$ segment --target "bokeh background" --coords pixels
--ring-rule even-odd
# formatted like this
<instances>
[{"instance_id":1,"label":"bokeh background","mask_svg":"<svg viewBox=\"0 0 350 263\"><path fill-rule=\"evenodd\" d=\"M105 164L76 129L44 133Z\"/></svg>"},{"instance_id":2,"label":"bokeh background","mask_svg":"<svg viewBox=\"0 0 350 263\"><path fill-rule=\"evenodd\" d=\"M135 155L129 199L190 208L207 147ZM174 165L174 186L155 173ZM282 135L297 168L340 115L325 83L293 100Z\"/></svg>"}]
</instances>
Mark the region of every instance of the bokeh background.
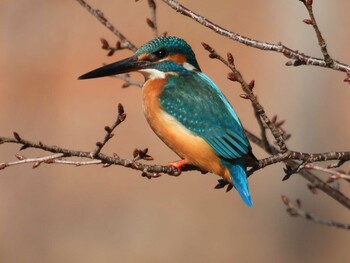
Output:
<instances>
[{"instance_id":1,"label":"bokeh background","mask_svg":"<svg viewBox=\"0 0 350 263\"><path fill-rule=\"evenodd\" d=\"M214 175L202 175L197 172L184 173L178 178L165 176L151 181L141 177L139 172L120 167L103 168L99 166L79 167L56 165L43 165L33 170L30 165L11 167L0 172L0 262L255 262L350 262L349 248L350 236L347 231L314 224L300 218L292 218L286 213L280 197L283 193L293 199L300 198L305 209L320 216L350 223L349 211L321 192L316 195L311 194L304 179L297 175L282 183L283 172L281 163L258 172L251 177L250 184L254 205L251 209L247 208L234 191L227 193L213 188L218 178ZM133 148L148 148L156 163L163 164L178 158L152 132L143 118L140 87L121 89L122 82L113 78L79 81L76 77L102 64L115 61L130 55L130 51L121 51L109 58L100 47L99 37L104 37L113 44L117 38L75 1L0 0L0 136L11 136L15 130L24 138L73 149L92 150L96 142L104 136L103 127L114 122L118 102L124 104L128 119L116 130L115 135L103 152L109 154L116 152L123 157L131 159ZM201 67L222 89L236 109L244 125L255 133L259 132L249 101L240 98L240 87L226 79L227 69L217 61L210 60L200 44L205 41L221 53L232 52L237 65L247 80L255 79L257 95L270 116L276 114L286 121L285 128L293 135L288 144L292 149L308 152L321 152L350 149L349 85L343 82L346 74L315 67L285 67L286 58L279 54L252 49L224 38L176 13L158 0L159 30L186 39L194 49ZM280 41L290 47L315 56L321 55L313 29L301 22L308 17L304 6L297 0L244 1L240 0L193 1L183 0L183 4L222 26L249 37L276 43ZM315 13L332 56L344 62L350 62L349 42L350 4L348 0L314 1ZM138 46L151 39L153 34L144 21L151 15L146 1L105 1L89 0L91 5L102 10L112 23ZM0 146L0 162L12 161L19 150L19 146L6 144ZM29 149L21 153L28 157L42 156L46 153ZM253 145L254 151L259 158L267 157L265 153ZM342 190L349 195L348 185L342 184Z\"/></svg>"}]
</instances>

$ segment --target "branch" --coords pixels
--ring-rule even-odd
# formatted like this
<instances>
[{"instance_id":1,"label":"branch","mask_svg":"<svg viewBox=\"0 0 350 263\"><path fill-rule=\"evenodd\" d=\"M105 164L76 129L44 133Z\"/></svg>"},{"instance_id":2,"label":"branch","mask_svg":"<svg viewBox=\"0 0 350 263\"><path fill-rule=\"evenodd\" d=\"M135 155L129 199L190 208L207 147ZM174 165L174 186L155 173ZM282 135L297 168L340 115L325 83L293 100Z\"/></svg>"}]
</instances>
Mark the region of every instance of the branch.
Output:
<instances>
[{"instance_id":1,"label":"branch","mask_svg":"<svg viewBox=\"0 0 350 263\"><path fill-rule=\"evenodd\" d=\"M58 159L64 156L65 155L61 153L57 153L59 154L56 154L48 156L35 158L27 158L22 155L16 154L15 157L19 160L7 163L0 163L0 170L10 166L18 165L26 163L34 163L33 168L39 167L38 166L42 163L52 163L56 161Z\"/></svg>"},{"instance_id":2,"label":"branch","mask_svg":"<svg viewBox=\"0 0 350 263\"><path fill-rule=\"evenodd\" d=\"M151 19L147 18L146 23L147 21L148 26L153 30L154 36L155 38L159 36L157 21L156 8L157 8L156 4L154 0L148 0L148 4L151 11Z\"/></svg>"},{"instance_id":3,"label":"branch","mask_svg":"<svg viewBox=\"0 0 350 263\"><path fill-rule=\"evenodd\" d=\"M138 81L133 80L130 76L130 74L126 73L126 74L110 76L113 77L123 80L124 82L122 86L124 88L128 88L126 87L132 86L143 87L144 82Z\"/></svg>"},{"instance_id":4,"label":"branch","mask_svg":"<svg viewBox=\"0 0 350 263\"><path fill-rule=\"evenodd\" d=\"M118 29L114 27L99 9L95 9L93 8L87 3L83 0L76 0L79 4L83 6L88 12L97 18L100 22L102 24L106 27L117 36L120 40L121 41L121 45L125 48L127 48L134 52L138 49L137 48L131 41L126 38L124 34L121 33Z\"/></svg>"},{"instance_id":5,"label":"branch","mask_svg":"<svg viewBox=\"0 0 350 263\"><path fill-rule=\"evenodd\" d=\"M350 230L350 224L346 224L337 222L329 219L325 219L319 218L312 214L301 209L301 204L300 200L296 200L295 204L290 201L288 197L284 196L282 196L282 200L284 204L285 204L287 208L287 211L291 217L297 217L299 216L316 223L324 225L331 226L344 229L346 230Z\"/></svg>"},{"instance_id":6,"label":"branch","mask_svg":"<svg viewBox=\"0 0 350 263\"><path fill-rule=\"evenodd\" d=\"M322 36L321 31L320 31L313 13L313 0L298 0L300 1L304 4L309 14L310 19L307 19L303 20L304 23L312 25L316 34L321 51L324 57L324 61L325 61L327 66L331 68L333 67L334 60L331 57L328 52L326 42Z\"/></svg>"},{"instance_id":7,"label":"branch","mask_svg":"<svg viewBox=\"0 0 350 263\"><path fill-rule=\"evenodd\" d=\"M272 51L280 53L292 60L286 63L287 66L291 66L310 65L323 67L328 68L339 71L346 72L350 72L350 65L346 64L340 62L335 60L330 64L323 59L312 57L304 54L285 46L280 43L276 44L255 40L238 34L234 32L228 30L210 21L204 17L192 11L180 4L174 0L161 0L166 4L179 13L192 19L202 25L214 31L218 34L229 38L242 44L265 51Z\"/></svg>"},{"instance_id":8,"label":"branch","mask_svg":"<svg viewBox=\"0 0 350 263\"><path fill-rule=\"evenodd\" d=\"M22 145L21 150L29 148L34 148L58 154L58 155L43 157L26 159L23 157L21 162L0 163L0 170L14 165L25 163L36 162L53 163L74 164L80 166L80 165L99 164L104 164L104 166L117 165L127 167L132 169L141 171L147 173L154 173L152 174L161 173L171 175L177 173L177 169L173 167L169 166L152 165L148 165L135 161L131 159L121 159L118 155L114 154L114 156L108 156L101 153L97 153L92 161L94 162L61 162L55 161L45 162L48 160L52 160L58 158L64 158L73 157L86 158L91 160L92 152L84 151L80 151L68 149L56 146L43 144L42 142L34 142L27 140L21 138L18 133L14 132L14 138L0 137L0 143L13 143ZM189 170L185 167L184 171Z\"/></svg>"},{"instance_id":9,"label":"branch","mask_svg":"<svg viewBox=\"0 0 350 263\"><path fill-rule=\"evenodd\" d=\"M305 179L310 182L313 187L318 189L322 191L340 203L347 208L350 209L350 199L342 193L317 177L314 173L307 169L299 169L298 173ZM264 144L262 140L246 129L245 132L250 141L254 143L263 149ZM288 159L283 162L290 167L295 170L295 169L300 167L300 163L295 160L288 160ZM271 152L267 153L272 154L278 152L277 148L271 145ZM268 160L268 158L259 161L259 166L264 166L263 162ZM274 158L279 158L279 155L269 157L273 163ZM284 156L288 155L288 153L285 153ZM287 175L287 179L291 176ZM314 154L310 154L310 156L312 155Z\"/></svg>"},{"instance_id":10,"label":"branch","mask_svg":"<svg viewBox=\"0 0 350 263\"><path fill-rule=\"evenodd\" d=\"M148 165L138 162L138 160L144 160L149 161L154 159L148 154L148 149L141 150L137 149L133 150L133 159L122 159L117 154L113 154L113 156L109 156L101 153L101 151L104 146L113 136L113 132L116 127L125 120L126 115L124 112L123 106L119 103L118 108L118 115L115 122L111 127L107 126L105 128L106 134L102 142L96 142L97 147L93 152L73 150L51 145L47 145L41 142L35 142L23 139L17 132L14 132L14 137L12 138L0 136L0 144L11 143L20 144L21 146L20 150L24 150L28 148L36 148L56 154L48 156L33 158L28 158L17 154L16 157L19 161L4 163L0 163L0 170L12 166L27 163L34 163L33 169L43 163L49 164L53 163L74 165L78 166L96 164L103 164L103 167L107 167L113 165L117 165L127 167L136 170L142 171L142 176L149 178L154 178L158 177L162 174L165 174L175 176L179 175L177 168L172 166L152 165ZM182 167L182 171L198 170L202 172L200 169L192 165L186 165ZM89 161L72 161L64 159L64 158L76 157L89 159Z\"/></svg>"},{"instance_id":11,"label":"branch","mask_svg":"<svg viewBox=\"0 0 350 263\"><path fill-rule=\"evenodd\" d=\"M109 140L114 136L113 132L116 127L125 120L126 116L125 112L124 114L124 109L122 105L120 104L118 104L118 115L116 120L112 126L111 127L107 126L105 126L106 135L105 136L102 142L97 142L96 145L97 146L95 150L91 153L91 158L95 158L101 151L102 149Z\"/></svg>"},{"instance_id":12,"label":"branch","mask_svg":"<svg viewBox=\"0 0 350 263\"><path fill-rule=\"evenodd\" d=\"M311 164L307 164L302 167L305 169L307 169L319 171L332 175L330 176L330 180L335 180L342 179L347 181L350 182L350 175L343 172L337 171L327 168L326 168Z\"/></svg>"}]
</instances>

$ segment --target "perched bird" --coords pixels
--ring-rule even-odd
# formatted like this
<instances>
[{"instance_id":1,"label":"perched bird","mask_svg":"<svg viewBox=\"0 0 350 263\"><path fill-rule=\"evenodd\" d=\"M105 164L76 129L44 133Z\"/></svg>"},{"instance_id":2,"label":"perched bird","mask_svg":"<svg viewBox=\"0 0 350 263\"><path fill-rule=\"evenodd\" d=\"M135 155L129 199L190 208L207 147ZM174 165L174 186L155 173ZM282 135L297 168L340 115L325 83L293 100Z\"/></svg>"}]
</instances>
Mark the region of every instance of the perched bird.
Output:
<instances>
[{"instance_id":1,"label":"perched bird","mask_svg":"<svg viewBox=\"0 0 350 263\"><path fill-rule=\"evenodd\" d=\"M172 36L167 36L154 39L141 46L133 56L125 59L93 70L79 77L79 79L85 79L101 77L136 71L144 75L145 81L143 88L143 105L145 117L153 130L165 144L181 157L181 161L170 163L181 171L181 166L188 164L194 165L203 170L217 174L236 188L241 197L248 206L253 206L249 190L246 170L247 160L256 162L257 160L252 153L250 144L246 137L241 123L236 113L224 95L208 76L202 73L191 47L182 39Z\"/></svg>"}]
</instances>

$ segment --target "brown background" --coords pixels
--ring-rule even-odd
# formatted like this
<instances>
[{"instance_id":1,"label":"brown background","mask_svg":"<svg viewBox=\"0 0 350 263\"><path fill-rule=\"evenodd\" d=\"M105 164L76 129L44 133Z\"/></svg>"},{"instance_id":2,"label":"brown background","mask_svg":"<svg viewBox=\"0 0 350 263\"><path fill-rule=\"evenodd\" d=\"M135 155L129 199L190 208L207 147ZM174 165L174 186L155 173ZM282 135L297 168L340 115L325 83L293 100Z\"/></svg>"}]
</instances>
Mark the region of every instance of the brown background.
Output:
<instances>
[{"instance_id":1,"label":"brown background","mask_svg":"<svg viewBox=\"0 0 350 263\"><path fill-rule=\"evenodd\" d=\"M350 235L346 231L313 224L302 219L289 217L280 199L281 194L301 199L305 209L321 216L350 223L349 211L322 193L315 196L308 191L305 180L296 175L286 182L281 182L283 165L277 164L256 173L249 182L255 206L249 210L235 192L226 193L213 189L217 179L214 175L202 175L196 172L186 173L177 178L164 176L155 180L141 179L139 172L117 167L103 169L97 166L77 167L54 165L43 165L33 170L30 165L12 167L0 172L0 262L273 262L349 262ZM143 117L140 88L121 89L122 82L111 78L83 81L78 81L77 76L106 62L112 62L130 55L129 51L121 51L109 59L100 47L99 38L104 37L114 43L115 37L75 1L1 0L0 5L0 106L0 135L9 137L14 130L26 138L75 149L92 150L95 142L104 136L103 127L114 120L118 101L123 103L128 114L127 121L117 129L115 137L103 151L108 154L115 152L129 159L134 148L148 147L156 163L163 164L178 158L152 132ZM252 49L224 38L180 15L158 1L160 30L184 38L192 45L202 68L222 89L236 109L244 125L255 133L259 131L249 102L239 98L240 88L226 79L227 69L217 61L210 60L200 43L207 42L224 55L228 50L234 54L237 65L247 79L255 79L257 95L270 117L276 113L287 121L285 127L293 136L288 143L292 149L309 152L321 152L350 149L349 85L344 83L345 74L316 67L285 67L286 58L278 54ZM225 27L247 36L276 43L281 41L288 46L319 57L319 48L312 28L302 23L302 19L308 18L306 10L300 2L275 0L263 1L188 1L182 0L183 4ZM349 45L350 2L346 0L314 1L316 16L334 58L350 63ZM152 38L152 33L144 23L150 13L146 1L90 1L92 5L104 11L105 15L138 46ZM13 160L19 146L1 145L0 162ZM27 150L23 153L27 156L43 156L44 152ZM253 146L258 158L267 157L262 151ZM349 194L348 185L342 185L345 193Z\"/></svg>"}]
</instances>

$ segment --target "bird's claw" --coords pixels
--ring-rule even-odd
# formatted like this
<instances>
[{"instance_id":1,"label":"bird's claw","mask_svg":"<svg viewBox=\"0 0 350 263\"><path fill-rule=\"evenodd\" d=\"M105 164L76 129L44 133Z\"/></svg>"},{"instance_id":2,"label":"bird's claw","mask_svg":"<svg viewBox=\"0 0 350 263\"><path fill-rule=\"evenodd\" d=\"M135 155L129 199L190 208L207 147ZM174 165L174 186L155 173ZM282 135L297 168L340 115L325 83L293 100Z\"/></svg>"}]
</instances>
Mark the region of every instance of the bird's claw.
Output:
<instances>
[{"instance_id":1,"label":"bird's claw","mask_svg":"<svg viewBox=\"0 0 350 263\"><path fill-rule=\"evenodd\" d=\"M179 176L182 172L182 171L181 167L189 163L189 161L184 159L184 160L177 161L173 162L169 162L168 165L169 167L173 167L176 168L176 172L173 173L174 176Z\"/></svg>"},{"instance_id":2,"label":"bird's claw","mask_svg":"<svg viewBox=\"0 0 350 263\"><path fill-rule=\"evenodd\" d=\"M232 185L227 181L223 179L219 179L218 182L218 184L213 188L217 189L221 189L225 187L226 186L227 186L226 191L227 192L229 192L234 186Z\"/></svg>"}]
</instances>

